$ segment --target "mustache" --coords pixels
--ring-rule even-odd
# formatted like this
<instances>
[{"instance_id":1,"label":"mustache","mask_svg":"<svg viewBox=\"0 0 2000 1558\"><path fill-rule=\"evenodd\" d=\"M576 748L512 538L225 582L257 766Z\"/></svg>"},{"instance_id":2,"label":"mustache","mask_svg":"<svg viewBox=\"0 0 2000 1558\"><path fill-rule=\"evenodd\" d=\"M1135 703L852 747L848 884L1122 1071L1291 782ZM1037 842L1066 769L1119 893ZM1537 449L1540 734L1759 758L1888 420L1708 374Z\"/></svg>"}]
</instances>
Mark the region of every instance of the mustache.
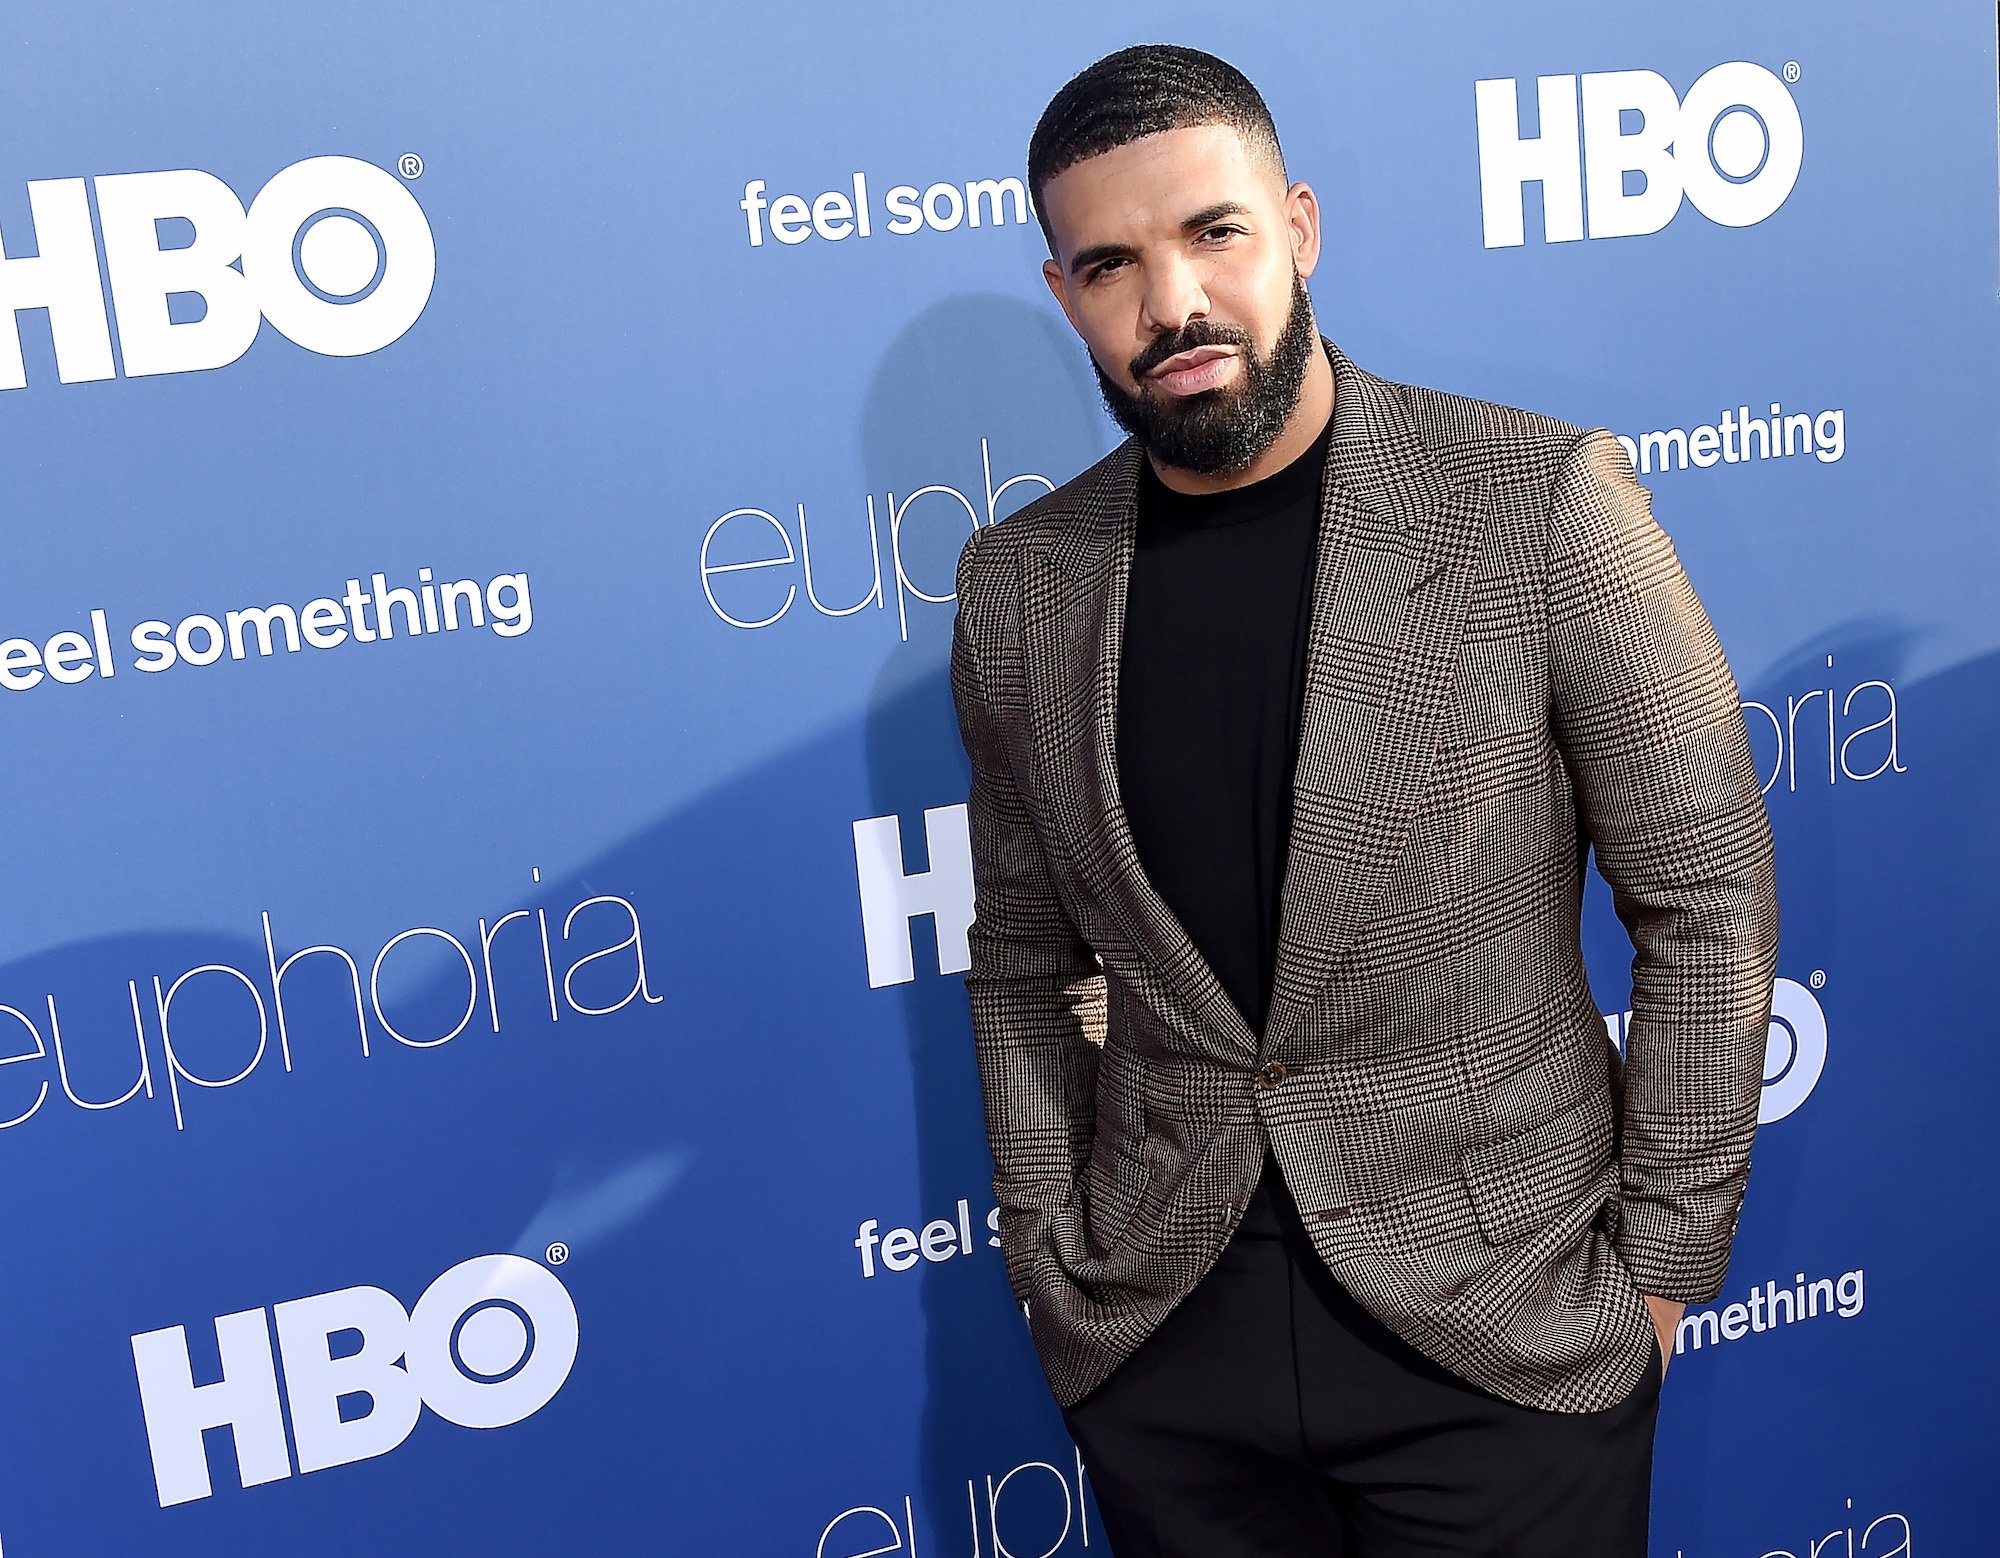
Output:
<instances>
[{"instance_id":1,"label":"mustache","mask_svg":"<svg viewBox=\"0 0 2000 1558\"><path fill-rule=\"evenodd\" d=\"M1142 380L1162 363L1181 353L1206 346L1231 346L1251 353L1252 345L1247 332L1227 326L1212 325L1195 319L1171 335L1157 338L1131 361L1130 369L1135 379Z\"/></svg>"}]
</instances>

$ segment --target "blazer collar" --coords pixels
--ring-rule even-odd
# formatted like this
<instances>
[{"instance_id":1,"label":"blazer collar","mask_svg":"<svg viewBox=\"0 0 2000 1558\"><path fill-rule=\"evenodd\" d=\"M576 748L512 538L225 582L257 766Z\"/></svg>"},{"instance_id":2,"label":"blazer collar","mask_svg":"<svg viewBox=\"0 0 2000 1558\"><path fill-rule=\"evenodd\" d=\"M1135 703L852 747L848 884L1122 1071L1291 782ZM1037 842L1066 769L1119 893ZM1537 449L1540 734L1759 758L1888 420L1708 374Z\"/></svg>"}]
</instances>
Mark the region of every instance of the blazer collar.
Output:
<instances>
[{"instance_id":1,"label":"blazer collar","mask_svg":"<svg viewBox=\"0 0 2000 1558\"><path fill-rule=\"evenodd\" d=\"M1355 365L1331 339L1318 337L1335 375L1335 402L1327 462L1331 476L1395 529L1408 530L1429 515L1450 487L1430 450L1415 431L1395 386ZM1047 549L1049 560L1065 573L1084 573L1118 545L1122 533L1135 530L1140 466L1145 457L1142 442L1132 434L1098 462L1098 477L1080 496L1075 511L1080 523L1066 529Z\"/></svg>"}]
</instances>

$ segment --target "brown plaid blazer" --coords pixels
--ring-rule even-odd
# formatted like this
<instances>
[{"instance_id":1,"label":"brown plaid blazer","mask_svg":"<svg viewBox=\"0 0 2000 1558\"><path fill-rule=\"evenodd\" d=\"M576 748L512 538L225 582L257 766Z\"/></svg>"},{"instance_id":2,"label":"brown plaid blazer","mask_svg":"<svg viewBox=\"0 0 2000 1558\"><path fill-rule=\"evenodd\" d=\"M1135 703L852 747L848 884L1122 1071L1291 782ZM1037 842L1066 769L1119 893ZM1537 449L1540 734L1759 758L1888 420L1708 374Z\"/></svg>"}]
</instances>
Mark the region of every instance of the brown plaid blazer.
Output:
<instances>
[{"instance_id":1,"label":"brown plaid blazer","mask_svg":"<svg viewBox=\"0 0 2000 1558\"><path fill-rule=\"evenodd\" d=\"M1719 1295L1751 1164L1775 967L1777 918L1771 837L1733 679L1715 635L1620 445L1605 430L1371 376L1322 336L1336 382L1275 982L1266 1033L1253 1034L1140 867L1116 787L1113 725L1141 446L1131 438L1066 484L971 537L960 558L949 678L972 773L969 810L976 904L967 981L1006 1269L1056 1399L1070 1405L1096 1386L1202 1278L1232 1235L1270 1143L1327 1267L1372 1314L1444 1367L1499 1397L1541 1409L1580 1412L1612 1406L1638 1386L1657 1342L1642 1293L1701 1303ZM1586 852L1592 847L1635 948L1633 1014L1622 1060L1588 988L1578 934Z\"/></svg>"}]
</instances>

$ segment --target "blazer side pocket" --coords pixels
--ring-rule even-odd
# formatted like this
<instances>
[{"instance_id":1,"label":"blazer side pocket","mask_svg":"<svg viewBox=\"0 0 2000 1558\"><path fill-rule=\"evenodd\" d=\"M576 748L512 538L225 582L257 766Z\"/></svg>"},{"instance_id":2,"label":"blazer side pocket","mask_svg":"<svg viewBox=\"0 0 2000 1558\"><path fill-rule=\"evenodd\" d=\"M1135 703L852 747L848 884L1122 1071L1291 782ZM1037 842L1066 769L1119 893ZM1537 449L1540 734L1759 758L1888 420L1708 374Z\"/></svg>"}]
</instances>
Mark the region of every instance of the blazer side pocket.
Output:
<instances>
[{"instance_id":1,"label":"blazer side pocket","mask_svg":"<svg viewBox=\"0 0 2000 1558\"><path fill-rule=\"evenodd\" d=\"M1612 1153L1612 1116L1609 1090L1598 1086L1533 1127L1508 1138L1467 1148L1461 1155L1461 1173L1484 1237L1493 1244L1507 1244L1540 1231L1591 1189Z\"/></svg>"}]
</instances>

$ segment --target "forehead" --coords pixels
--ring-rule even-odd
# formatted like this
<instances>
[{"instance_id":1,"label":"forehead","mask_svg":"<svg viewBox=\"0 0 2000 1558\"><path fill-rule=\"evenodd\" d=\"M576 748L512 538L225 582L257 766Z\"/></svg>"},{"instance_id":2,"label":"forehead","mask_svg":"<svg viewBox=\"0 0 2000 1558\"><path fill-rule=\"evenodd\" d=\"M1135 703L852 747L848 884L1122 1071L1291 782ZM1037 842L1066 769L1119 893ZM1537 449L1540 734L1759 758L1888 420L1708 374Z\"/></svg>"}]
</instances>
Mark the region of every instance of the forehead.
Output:
<instances>
[{"instance_id":1,"label":"forehead","mask_svg":"<svg viewBox=\"0 0 2000 1558\"><path fill-rule=\"evenodd\" d=\"M1061 248L1066 252L1090 244L1133 241L1152 233L1175 233L1187 214L1228 199L1261 209L1279 193L1277 175L1254 159L1236 129L1224 124L1208 124L1157 132L1078 162L1048 181L1042 192L1042 205Z\"/></svg>"}]
</instances>

